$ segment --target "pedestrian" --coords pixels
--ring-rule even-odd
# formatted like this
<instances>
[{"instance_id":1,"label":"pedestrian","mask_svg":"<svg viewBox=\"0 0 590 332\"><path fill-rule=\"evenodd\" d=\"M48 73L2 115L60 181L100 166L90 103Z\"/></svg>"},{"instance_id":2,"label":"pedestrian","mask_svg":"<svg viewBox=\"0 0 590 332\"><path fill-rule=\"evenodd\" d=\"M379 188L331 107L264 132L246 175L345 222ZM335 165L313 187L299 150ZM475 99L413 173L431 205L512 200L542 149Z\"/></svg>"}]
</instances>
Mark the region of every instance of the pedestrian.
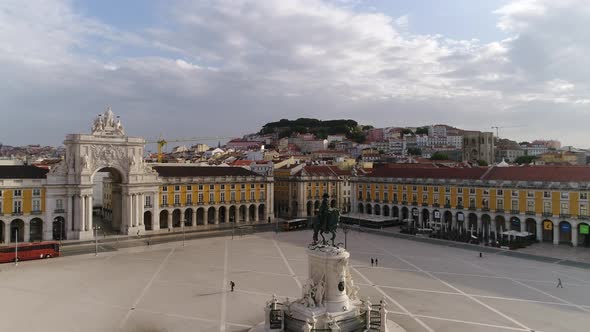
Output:
<instances>
[{"instance_id":1,"label":"pedestrian","mask_svg":"<svg viewBox=\"0 0 590 332\"><path fill-rule=\"evenodd\" d=\"M558 278L558 283L556 287L557 288L563 288L562 282L560 278Z\"/></svg>"},{"instance_id":2,"label":"pedestrian","mask_svg":"<svg viewBox=\"0 0 590 332\"><path fill-rule=\"evenodd\" d=\"M371 258L371 265L373 268L374 264L374 260L375 259Z\"/></svg>"},{"instance_id":3,"label":"pedestrian","mask_svg":"<svg viewBox=\"0 0 590 332\"><path fill-rule=\"evenodd\" d=\"M479 257L482 258L483 256L482 257L482 252L479 252Z\"/></svg>"},{"instance_id":4,"label":"pedestrian","mask_svg":"<svg viewBox=\"0 0 590 332\"><path fill-rule=\"evenodd\" d=\"M140 231L138 228L137 233L138 238L140 235Z\"/></svg>"},{"instance_id":5,"label":"pedestrian","mask_svg":"<svg viewBox=\"0 0 590 332\"><path fill-rule=\"evenodd\" d=\"M375 258L375 266L378 266L378 260L379 259Z\"/></svg>"},{"instance_id":6,"label":"pedestrian","mask_svg":"<svg viewBox=\"0 0 590 332\"><path fill-rule=\"evenodd\" d=\"M234 291L235 283L232 281L230 281L230 285L231 291L232 293Z\"/></svg>"},{"instance_id":7,"label":"pedestrian","mask_svg":"<svg viewBox=\"0 0 590 332\"><path fill-rule=\"evenodd\" d=\"M171 232L171 228L169 226L168 228L168 232Z\"/></svg>"}]
</instances>

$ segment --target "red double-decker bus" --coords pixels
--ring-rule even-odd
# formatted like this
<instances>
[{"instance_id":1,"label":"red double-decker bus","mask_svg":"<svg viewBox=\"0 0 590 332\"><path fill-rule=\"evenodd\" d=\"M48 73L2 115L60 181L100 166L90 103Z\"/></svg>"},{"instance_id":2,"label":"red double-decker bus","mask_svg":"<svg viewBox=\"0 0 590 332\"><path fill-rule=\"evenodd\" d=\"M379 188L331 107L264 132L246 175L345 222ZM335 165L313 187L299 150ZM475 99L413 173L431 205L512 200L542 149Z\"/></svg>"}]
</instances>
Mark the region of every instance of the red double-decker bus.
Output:
<instances>
[{"instance_id":1,"label":"red double-decker bus","mask_svg":"<svg viewBox=\"0 0 590 332\"><path fill-rule=\"evenodd\" d=\"M0 263L15 262L15 260L20 261L56 257L60 256L60 251L59 242L55 241L48 241L46 242L24 243L16 245L14 244L7 246L0 247Z\"/></svg>"}]
</instances>

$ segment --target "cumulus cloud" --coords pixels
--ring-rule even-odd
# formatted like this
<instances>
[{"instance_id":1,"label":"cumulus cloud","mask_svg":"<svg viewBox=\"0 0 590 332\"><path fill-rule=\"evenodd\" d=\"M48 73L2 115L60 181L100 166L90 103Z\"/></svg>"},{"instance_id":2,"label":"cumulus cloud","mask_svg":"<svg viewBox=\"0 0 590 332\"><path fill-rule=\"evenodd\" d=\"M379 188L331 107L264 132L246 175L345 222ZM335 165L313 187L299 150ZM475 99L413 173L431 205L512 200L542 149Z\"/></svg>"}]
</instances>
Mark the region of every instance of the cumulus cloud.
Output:
<instances>
[{"instance_id":1,"label":"cumulus cloud","mask_svg":"<svg viewBox=\"0 0 590 332\"><path fill-rule=\"evenodd\" d=\"M531 139L545 134L571 142L582 134L568 124L569 119L587 120L589 59L590 35L585 32L590 10L584 0L516 0L495 11L499 28L509 37L485 44L477 40L456 40L440 35L413 34L407 16L395 18L379 12L359 9L359 1L286 0L276 1L237 0L211 1L179 1L160 11L167 24L133 32L121 30L76 12L69 1L1 2L0 14L0 74L11 79L0 82L0 93L11 120L36 128L47 127L51 130L33 131L24 139L20 128L8 128L4 134L17 144L47 141L58 142L65 133L84 130L93 116L108 104L121 114L130 133L147 136L182 136L237 135L256 130L266 122L286 117L315 116L323 118L354 118L362 122L383 125L415 125L444 122L468 128L488 130L490 125L527 122L528 129L512 133L516 139ZM131 47L142 52L127 52Z\"/></svg>"}]
</instances>

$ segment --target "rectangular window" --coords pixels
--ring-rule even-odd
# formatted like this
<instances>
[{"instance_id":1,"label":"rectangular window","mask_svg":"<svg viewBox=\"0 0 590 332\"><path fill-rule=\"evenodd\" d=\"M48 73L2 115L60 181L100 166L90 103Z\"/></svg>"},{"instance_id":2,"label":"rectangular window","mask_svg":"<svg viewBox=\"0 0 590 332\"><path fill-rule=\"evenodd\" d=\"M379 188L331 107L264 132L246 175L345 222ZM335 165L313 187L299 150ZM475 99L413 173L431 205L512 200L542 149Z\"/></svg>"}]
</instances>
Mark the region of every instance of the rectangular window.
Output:
<instances>
[{"instance_id":1,"label":"rectangular window","mask_svg":"<svg viewBox=\"0 0 590 332\"><path fill-rule=\"evenodd\" d=\"M483 195L485 196L489 196L489 190L487 189L483 189Z\"/></svg>"},{"instance_id":2,"label":"rectangular window","mask_svg":"<svg viewBox=\"0 0 590 332\"><path fill-rule=\"evenodd\" d=\"M2 197L3 192L4 191L0 190L0 197Z\"/></svg>"},{"instance_id":3,"label":"rectangular window","mask_svg":"<svg viewBox=\"0 0 590 332\"><path fill-rule=\"evenodd\" d=\"M214 193L210 193L209 196L209 203L213 203L215 200L215 198Z\"/></svg>"},{"instance_id":4,"label":"rectangular window","mask_svg":"<svg viewBox=\"0 0 590 332\"><path fill-rule=\"evenodd\" d=\"M221 184L220 187L221 190L225 190L225 185L223 184Z\"/></svg>"},{"instance_id":5,"label":"rectangular window","mask_svg":"<svg viewBox=\"0 0 590 332\"><path fill-rule=\"evenodd\" d=\"M437 186L436 185L433 189L434 192L437 193L439 192L439 187Z\"/></svg>"},{"instance_id":6,"label":"rectangular window","mask_svg":"<svg viewBox=\"0 0 590 332\"><path fill-rule=\"evenodd\" d=\"M552 213L551 202L549 201L545 201L543 204L543 212L546 213Z\"/></svg>"},{"instance_id":7,"label":"rectangular window","mask_svg":"<svg viewBox=\"0 0 590 332\"><path fill-rule=\"evenodd\" d=\"M262 200L266 198L265 193L265 191L260 191L260 199Z\"/></svg>"},{"instance_id":8,"label":"rectangular window","mask_svg":"<svg viewBox=\"0 0 590 332\"><path fill-rule=\"evenodd\" d=\"M384 201L388 202L389 200L388 192L384 192Z\"/></svg>"},{"instance_id":9,"label":"rectangular window","mask_svg":"<svg viewBox=\"0 0 590 332\"><path fill-rule=\"evenodd\" d=\"M13 202L13 213L22 213L22 202L19 200Z\"/></svg>"},{"instance_id":10,"label":"rectangular window","mask_svg":"<svg viewBox=\"0 0 590 332\"><path fill-rule=\"evenodd\" d=\"M14 192L14 197L20 197L22 196L22 192L21 189L15 189Z\"/></svg>"},{"instance_id":11,"label":"rectangular window","mask_svg":"<svg viewBox=\"0 0 590 332\"><path fill-rule=\"evenodd\" d=\"M532 200L528 200L527 203L527 211L530 212L534 212L535 208L534 201Z\"/></svg>"},{"instance_id":12,"label":"rectangular window","mask_svg":"<svg viewBox=\"0 0 590 332\"><path fill-rule=\"evenodd\" d=\"M423 202L427 202L428 200L428 195L427 194L423 194L422 201Z\"/></svg>"},{"instance_id":13,"label":"rectangular window","mask_svg":"<svg viewBox=\"0 0 590 332\"><path fill-rule=\"evenodd\" d=\"M246 188L245 184L241 184L241 189L245 189ZM311 186L311 183L308 183L308 186Z\"/></svg>"},{"instance_id":14,"label":"rectangular window","mask_svg":"<svg viewBox=\"0 0 590 332\"><path fill-rule=\"evenodd\" d=\"M41 190L38 188L36 188L32 190L32 195L34 196L38 196L36 197L40 196Z\"/></svg>"},{"instance_id":15,"label":"rectangular window","mask_svg":"<svg viewBox=\"0 0 590 332\"><path fill-rule=\"evenodd\" d=\"M198 190L203 190L203 185L201 184L199 185L198 186Z\"/></svg>"},{"instance_id":16,"label":"rectangular window","mask_svg":"<svg viewBox=\"0 0 590 332\"><path fill-rule=\"evenodd\" d=\"M167 186L163 186L162 189L163 192L167 192L168 191L168 187Z\"/></svg>"},{"instance_id":17,"label":"rectangular window","mask_svg":"<svg viewBox=\"0 0 590 332\"><path fill-rule=\"evenodd\" d=\"M253 189L255 188L255 184L250 184L250 188Z\"/></svg>"},{"instance_id":18,"label":"rectangular window","mask_svg":"<svg viewBox=\"0 0 590 332\"><path fill-rule=\"evenodd\" d=\"M221 192L220 194L220 198L221 202L225 202L225 192Z\"/></svg>"},{"instance_id":19,"label":"rectangular window","mask_svg":"<svg viewBox=\"0 0 590 332\"><path fill-rule=\"evenodd\" d=\"M569 192L561 192L560 196L562 200L563 199L569 199Z\"/></svg>"},{"instance_id":20,"label":"rectangular window","mask_svg":"<svg viewBox=\"0 0 590 332\"><path fill-rule=\"evenodd\" d=\"M192 203L192 195L191 193L187 193L186 198L186 203L187 205L191 205Z\"/></svg>"},{"instance_id":21,"label":"rectangular window","mask_svg":"<svg viewBox=\"0 0 590 332\"><path fill-rule=\"evenodd\" d=\"M179 205L180 203L180 196L179 194L175 194L174 197L174 203L175 205Z\"/></svg>"},{"instance_id":22,"label":"rectangular window","mask_svg":"<svg viewBox=\"0 0 590 332\"><path fill-rule=\"evenodd\" d=\"M530 198L534 198L534 192L532 191L527 191L527 197Z\"/></svg>"},{"instance_id":23,"label":"rectangular window","mask_svg":"<svg viewBox=\"0 0 590 332\"><path fill-rule=\"evenodd\" d=\"M145 196L145 207L151 207L151 196Z\"/></svg>"},{"instance_id":24,"label":"rectangular window","mask_svg":"<svg viewBox=\"0 0 590 332\"><path fill-rule=\"evenodd\" d=\"M379 200L380 198L380 194L381 193L377 192L375 194L375 200Z\"/></svg>"},{"instance_id":25,"label":"rectangular window","mask_svg":"<svg viewBox=\"0 0 590 332\"><path fill-rule=\"evenodd\" d=\"M232 191L230 194L230 199L231 201L235 201L236 199L236 193Z\"/></svg>"},{"instance_id":26,"label":"rectangular window","mask_svg":"<svg viewBox=\"0 0 590 332\"><path fill-rule=\"evenodd\" d=\"M162 204L164 205L168 205L168 197L165 193L163 196L162 194Z\"/></svg>"},{"instance_id":27,"label":"rectangular window","mask_svg":"<svg viewBox=\"0 0 590 332\"><path fill-rule=\"evenodd\" d=\"M457 197L457 205L461 205L462 207L463 203L463 197Z\"/></svg>"},{"instance_id":28,"label":"rectangular window","mask_svg":"<svg viewBox=\"0 0 590 332\"><path fill-rule=\"evenodd\" d=\"M457 188L457 190L458 194L462 194L463 192L463 188L461 187L459 188Z\"/></svg>"},{"instance_id":29,"label":"rectangular window","mask_svg":"<svg viewBox=\"0 0 590 332\"><path fill-rule=\"evenodd\" d=\"M203 193L198 193L198 203L203 203Z\"/></svg>"},{"instance_id":30,"label":"rectangular window","mask_svg":"<svg viewBox=\"0 0 590 332\"><path fill-rule=\"evenodd\" d=\"M501 196L503 196L503 190L501 189L497 189L496 191L496 195Z\"/></svg>"},{"instance_id":31,"label":"rectangular window","mask_svg":"<svg viewBox=\"0 0 590 332\"><path fill-rule=\"evenodd\" d=\"M32 210L35 211L39 211L41 210L40 201L39 199L34 199L32 202Z\"/></svg>"},{"instance_id":32,"label":"rectangular window","mask_svg":"<svg viewBox=\"0 0 590 332\"><path fill-rule=\"evenodd\" d=\"M235 189L236 185L235 187L235 184L231 184L230 187L230 189L233 189L231 190Z\"/></svg>"},{"instance_id":33,"label":"rectangular window","mask_svg":"<svg viewBox=\"0 0 590 332\"><path fill-rule=\"evenodd\" d=\"M402 199L405 203L407 200L407 194L403 193L402 198Z\"/></svg>"},{"instance_id":34,"label":"rectangular window","mask_svg":"<svg viewBox=\"0 0 590 332\"><path fill-rule=\"evenodd\" d=\"M260 184L260 188L262 189L266 186L264 184Z\"/></svg>"},{"instance_id":35,"label":"rectangular window","mask_svg":"<svg viewBox=\"0 0 590 332\"><path fill-rule=\"evenodd\" d=\"M503 199L497 199L497 209L499 210L503 210L504 208L504 206Z\"/></svg>"},{"instance_id":36,"label":"rectangular window","mask_svg":"<svg viewBox=\"0 0 590 332\"><path fill-rule=\"evenodd\" d=\"M433 199L433 203L435 204L439 204L439 195L434 195Z\"/></svg>"},{"instance_id":37,"label":"rectangular window","mask_svg":"<svg viewBox=\"0 0 590 332\"><path fill-rule=\"evenodd\" d=\"M512 200L511 203L511 210L518 211L519 209L518 200Z\"/></svg>"},{"instance_id":38,"label":"rectangular window","mask_svg":"<svg viewBox=\"0 0 590 332\"><path fill-rule=\"evenodd\" d=\"M447 186L446 188L445 186L445 193L450 193L451 192L451 188Z\"/></svg>"},{"instance_id":39,"label":"rectangular window","mask_svg":"<svg viewBox=\"0 0 590 332\"><path fill-rule=\"evenodd\" d=\"M518 197L519 195L518 191L514 190L512 190L511 195L513 197Z\"/></svg>"},{"instance_id":40,"label":"rectangular window","mask_svg":"<svg viewBox=\"0 0 590 332\"><path fill-rule=\"evenodd\" d=\"M175 185L174 188L175 191L180 191L180 186L179 185Z\"/></svg>"},{"instance_id":41,"label":"rectangular window","mask_svg":"<svg viewBox=\"0 0 590 332\"><path fill-rule=\"evenodd\" d=\"M186 188L187 191L192 191L192 186L191 185L187 185Z\"/></svg>"},{"instance_id":42,"label":"rectangular window","mask_svg":"<svg viewBox=\"0 0 590 332\"><path fill-rule=\"evenodd\" d=\"M580 200L587 200L588 198L588 193L584 192L582 193L580 193Z\"/></svg>"},{"instance_id":43,"label":"rectangular window","mask_svg":"<svg viewBox=\"0 0 590 332\"><path fill-rule=\"evenodd\" d=\"M569 214L569 204L567 203L561 203L560 208L560 213L563 214Z\"/></svg>"},{"instance_id":44,"label":"rectangular window","mask_svg":"<svg viewBox=\"0 0 590 332\"><path fill-rule=\"evenodd\" d=\"M210 186L209 184L209 190L214 190L215 188L215 186L211 184Z\"/></svg>"},{"instance_id":45,"label":"rectangular window","mask_svg":"<svg viewBox=\"0 0 590 332\"><path fill-rule=\"evenodd\" d=\"M551 192L548 191L544 191L543 194L543 198L551 198Z\"/></svg>"},{"instance_id":46,"label":"rectangular window","mask_svg":"<svg viewBox=\"0 0 590 332\"><path fill-rule=\"evenodd\" d=\"M56 202L56 209L61 210L63 210L63 200L61 199L57 199Z\"/></svg>"},{"instance_id":47,"label":"rectangular window","mask_svg":"<svg viewBox=\"0 0 590 332\"><path fill-rule=\"evenodd\" d=\"M255 193L256 192L252 191L250 193L250 200L252 200L250 201L255 200Z\"/></svg>"},{"instance_id":48,"label":"rectangular window","mask_svg":"<svg viewBox=\"0 0 590 332\"><path fill-rule=\"evenodd\" d=\"M484 198L483 200L482 198L482 207L485 208L489 208L489 203L488 199Z\"/></svg>"},{"instance_id":49,"label":"rectangular window","mask_svg":"<svg viewBox=\"0 0 590 332\"><path fill-rule=\"evenodd\" d=\"M580 207L579 212L581 216L588 216L588 205L586 204L580 204Z\"/></svg>"},{"instance_id":50,"label":"rectangular window","mask_svg":"<svg viewBox=\"0 0 590 332\"><path fill-rule=\"evenodd\" d=\"M469 194L475 194L476 191L475 188L469 188Z\"/></svg>"},{"instance_id":51,"label":"rectangular window","mask_svg":"<svg viewBox=\"0 0 590 332\"><path fill-rule=\"evenodd\" d=\"M422 190L424 191L428 191L428 187L427 186L423 186Z\"/></svg>"},{"instance_id":52,"label":"rectangular window","mask_svg":"<svg viewBox=\"0 0 590 332\"><path fill-rule=\"evenodd\" d=\"M475 199L474 197L470 197L469 202L469 207L474 208L475 206Z\"/></svg>"},{"instance_id":53,"label":"rectangular window","mask_svg":"<svg viewBox=\"0 0 590 332\"><path fill-rule=\"evenodd\" d=\"M415 191L417 190L417 186L412 186L412 190Z\"/></svg>"}]
</instances>

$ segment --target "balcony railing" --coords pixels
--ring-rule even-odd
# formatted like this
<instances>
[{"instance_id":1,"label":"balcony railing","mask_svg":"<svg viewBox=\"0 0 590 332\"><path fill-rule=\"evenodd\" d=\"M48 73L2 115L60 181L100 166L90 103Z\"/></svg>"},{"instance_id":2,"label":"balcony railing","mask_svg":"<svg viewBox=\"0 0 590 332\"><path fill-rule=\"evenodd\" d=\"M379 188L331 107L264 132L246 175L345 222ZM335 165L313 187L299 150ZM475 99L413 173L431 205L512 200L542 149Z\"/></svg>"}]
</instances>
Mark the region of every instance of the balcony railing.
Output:
<instances>
[{"instance_id":1,"label":"balcony railing","mask_svg":"<svg viewBox=\"0 0 590 332\"><path fill-rule=\"evenodd\" d=\"M22 211L13 211L12 214L14 216L21 216L23 215Z\"/></svg>"},{"instance_id":2,"label":"balcony railing","mask_svg":"<svg viewBox=\"0 0 590 332\"><path fill-rule=\"evenodd\" d=\"M65 210L63 209L56 209L55 208L54 213L65 213Z\"/></svg>"},{"instance_id":3,"label":"balcony railing","mask_svg":"<svg viewBox=\"0 0 590 332\"><path fill-rule=\"evenodd\" d=\"M428 205L428 203L422 203L423 208L424 207L427 207ZM413 201L413 203L414 203L414 202Z\"/></svg>"},{"instance_id":4,"label":"balcony railing","mask_svg":"<svg viewBox=\"0 0 590 332\"><path fill-rule=\"evenodd\" d=\"M570 218L571 216L571 214L568 214L560 213L559 217L562 218Z\"/></svg>"},{"instance_id":5,"label":"balcony railing","mask_svg":"<svg viewBox=\"0 0 590 332\"><path fill-rule=\"evenodd\" d=\"M189 206L194 204L193 203L192 201L191 201L187 201L185 205Z\"/></svg>"},{"instance_id":6,"label":"balcony railing","mask_svg":"<svg viewBox=\"0 0 590 332\"><path fill-rule=\"evenodd\" d=\"M230 200L230 204L235 204L236 202L236 200Z\"/></svg>"},{"instance_id":7,"label":"balcony railing","mask_svg":"<svg viewBox=\"0 0 590 332\"><path fill-rule=\"evenodd\" d=\"M393 204L398 204L398 201L397 200L393 200Z\"/></svg>"},{"instance_id":8,"label":"balcony railing","mask_svg":"<svg viewBox=\"0 0 590 332\"><path fill-rule=\"evenodd\" d=\"M528 215L534 216L536 214L535 211L526 211L525 214Z\"/></svg>"},{"instance_id":9,"label":"balcony railing","mask_svg":"<svg viewBox=\"0 0 590 332\"><path fill-rule=\"evenodd\" d=\"M490 210L490 208L488 207L482 207L482 209L481 210L485 212L489 212Z\"/></svg>"},{"instance_id":10,"label":"balcony railing","mask_svg":"<svg viewBox=\"0 0 590 332\"><path fill-rule=\"evenodd\" d=\"M203 201L199 201L198 203L197 201L197 205L204 205L204 202Z\"/></svg>"},{"instance_id":11,"label":"balcony railing","mask_svg":"<svg viewBox=\"0 0 590 332\"><path fill-rule=\"evenodd\" d=\"M553 213L551 212L543 212L542 215L544 217L552 217L553 215Z\"/></svg>"},{"instance_id":12,"label":"balcony railing","mask_svg":"<svg viewBox=\"0 0 590 332\"><path fill-rule=\"evenodd\" d=\"M161 204L160 203L160 207L168 207L168 204L163 204L165 203Z\"/></svg>"},{"instance_id":13,"label":"balcony railing","mask_svg":"<svg viewBox=\"0 0 590 332\"><path fill-rule=\"evenodd\" d=\"M497 214L498 213L503 213L506 211L504 209L500 208L499 208L495 210Z\"/></svg>"},{"instance_id":14,"label":"balcony railing","mask_svg":"<svg viewBox=\"0 0 590 332\"><path fill-rule=\"evenodd\" d=\"M459 205L456 206L456 209L461 210L465 209L464 208L464 206L459 204Z\"/></svg>"},{"instance_id":15,"label":"balcony railing","mask_svg":"<svg viewBox=\"0 0 590 332\"><path fill-rule=\"evenodd\" d=\"M407 205L407 201L402 201L402 205Z\"/></svg>"},{"instance_id":16,"label":"balcony railing","mask_svg":"<svg viewBox=\"0 0 590 332\"><path fill-rule=\"evenodd\" d=\"M181 205L181 203L174 203L174 207L180 207Z\"/></svg>"},{"instance_id":17,"label":"balcony railing","mask_svg":"<svg viewBox=\"0 0 590 332\"><path fill-rule=\"evenodd\" d=\"M476 211L476 207L472 205L470 206L469 206L468 210L472 211Z\"/></svg>"},{"instance_id":18,"label":"balcony railing","mask_svg":"<svg viewBox=\"0 0 590 332\"><path fill-rule=\"evenodd\" d=\"M434 203L433 206L434 207L438 208L439 206L440 208L440 204L438 203Z\"/></svg>"},{"instance_id":19,"label":"balcony railing","mask_svg":"<svg viewBox=\"0 0 590 332\"><path fill-rule=\"evenodd\" d=\"M578 219L585 220L589 220L590 218L590 216L588 215L578 215Z\"/></svg>"},{"instance_id":20,"label":"balcony railing","mask_svg":"<svg viewBox=\"0 0 590 332\"><path fill-rule=\"evenodd\" d=\"M510 210L510 213L513 214L520 214L520 210Z\"/></svg>"},{"instance_id":21,"label":"balcony railing","mask_svg":"<svg viewBox=\"0 0 590 332\"><path fill-rule=\"evenodd\" d=\"M446 208L451 208L451 204L449 203L448 203L443 206Z\"/></svg>"},{"instance_id":22,"label":"balcony railing","mask_svg":"<svg viewBox=\"0 0 590 332\"><path fill-rule=\"evenodd\" d=\"M31 215L38 215L42 214L42 211L40 210L32 210L31 213Z\"/></svg>"}]
</instances>

